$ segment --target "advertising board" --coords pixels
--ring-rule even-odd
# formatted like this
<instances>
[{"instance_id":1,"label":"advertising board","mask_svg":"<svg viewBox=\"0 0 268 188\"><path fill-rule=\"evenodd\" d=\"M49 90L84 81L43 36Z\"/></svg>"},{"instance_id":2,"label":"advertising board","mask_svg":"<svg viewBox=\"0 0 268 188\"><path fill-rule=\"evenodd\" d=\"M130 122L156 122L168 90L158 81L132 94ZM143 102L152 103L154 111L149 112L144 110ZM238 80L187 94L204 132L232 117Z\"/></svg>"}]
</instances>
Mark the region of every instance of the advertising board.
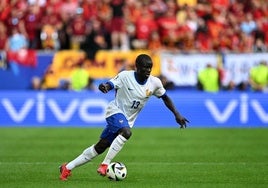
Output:
<instances>
[{"instance_id":1,"label":"advertising board","mask_svg":"<svg viewBox=\"0 0 268 188\"><path fill-rule=\"evenodd\" d=\"M2 91L0 94L0 126L54 126L101 127L106 126L105 117L105 109L110 100L114 98L114 92L106 94L86 91L82 92L52 91L41 92L29 91ZM167 93L173 100L178 109L190 122L189 127L268 127L268 99L267 94L263 93L243 92L220 92L216 94L210 93L205 93L197 91L171 91ZM152 97L141 112L134 126L137 127L176 127L177 125L173 115L164 105L160 98Z\"/></svg>"}]
</instances>

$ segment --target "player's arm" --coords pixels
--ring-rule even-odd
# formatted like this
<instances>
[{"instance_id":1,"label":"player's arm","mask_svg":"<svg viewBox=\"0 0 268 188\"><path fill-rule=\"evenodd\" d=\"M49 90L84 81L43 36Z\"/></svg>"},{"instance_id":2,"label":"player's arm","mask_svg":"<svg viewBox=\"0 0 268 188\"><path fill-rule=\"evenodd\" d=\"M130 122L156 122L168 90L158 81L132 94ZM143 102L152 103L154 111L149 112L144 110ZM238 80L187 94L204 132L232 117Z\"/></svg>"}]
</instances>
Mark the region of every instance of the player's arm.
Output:
<instances>
[{"instance_id":1,"label":"player's arm","mask_svg":"<svg viewBox=\"0 0 268 188\"><path fill-rule=\"evenodd\" d=\"M109 82L99 84L99 87L98 88L101 92L106 93L107 93L114 88L114 86L112 82L111 81L107 81Z\"/></svg>"},{"instance_id":2,"label":"player's arm","mask_svg":"<svg viewBox=\"0 0 268 188\"><path fill-rule=\"evenodd\" d=\"M169 96L166 94L165 94L161 97L163 101L166 106L174 115L177 123L180 124L180 128L186 128L186 123L189 122L185 117L181 116L182 115L178 112Z\"/></svg>"}]
</instances>

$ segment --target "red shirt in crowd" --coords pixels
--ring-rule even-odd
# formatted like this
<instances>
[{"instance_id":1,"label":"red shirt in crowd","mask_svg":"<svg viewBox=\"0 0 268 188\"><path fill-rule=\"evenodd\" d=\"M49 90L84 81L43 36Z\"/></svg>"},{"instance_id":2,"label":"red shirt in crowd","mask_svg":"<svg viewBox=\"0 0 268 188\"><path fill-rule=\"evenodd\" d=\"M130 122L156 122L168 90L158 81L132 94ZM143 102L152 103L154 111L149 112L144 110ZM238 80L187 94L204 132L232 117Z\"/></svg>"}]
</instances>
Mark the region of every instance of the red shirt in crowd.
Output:
<instances>
[{"instance_id":1,"label":"red shirt in crowd","mask_svg":"<svg viewBox=\"0 0 268 188\"><path fill-rule=\"evenodd\" d=\"M136 37L137 39L141 39L148 40L152 32L157 30L157 24L153 17L153 15L148 11L150 10L145 9L143 10L141 15L137 20L135 26L136 24Z\"/></svg>"},{"instance_id":2,"label":"red shirt in crowd","mask_svg":"<svg viewBox=\"0 0 268 188\"><path fill-rule=\"evenodd\" d=\"M26 14L24 18L23 18L27 34L28 34L28 38L31 40L35 39L36 38L40 36L38 36L38 32L40 25L41 18L40 16L39 7L31 5L31 7L27 10L29 10Z\"/></svg>"}]
</instances>

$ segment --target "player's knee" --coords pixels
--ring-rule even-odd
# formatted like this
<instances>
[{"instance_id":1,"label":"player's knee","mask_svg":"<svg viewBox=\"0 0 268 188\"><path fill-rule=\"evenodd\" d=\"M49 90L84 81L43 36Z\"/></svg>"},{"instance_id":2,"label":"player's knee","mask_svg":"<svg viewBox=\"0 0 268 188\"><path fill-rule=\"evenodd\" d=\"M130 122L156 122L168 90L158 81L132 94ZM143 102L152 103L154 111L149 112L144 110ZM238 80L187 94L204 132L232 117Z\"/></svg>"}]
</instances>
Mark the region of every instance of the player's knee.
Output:
<instances>
[{"instance_id":1,"label":"player's knee","mask_svg":"<svg viewBox=\"0 0 268 188\"><path fill-rule=\"evenodd\" d=\"M107 140L102 139L96 144L95 144L94 148L97 153L100 154L104 152L110 145L109 141Z\"/></svg>"},{"instance_id":2,"label":"player's knee","mask_svg":"<svg viewBox=\"0 0 268 188\"><path fill-rule=\"evenodd\" d=\"M129 139L131 137L132 133L130 129L131 128L125 128L121 129L119 134L121 134L124 138Z\"/></svg>"}]
</instances>

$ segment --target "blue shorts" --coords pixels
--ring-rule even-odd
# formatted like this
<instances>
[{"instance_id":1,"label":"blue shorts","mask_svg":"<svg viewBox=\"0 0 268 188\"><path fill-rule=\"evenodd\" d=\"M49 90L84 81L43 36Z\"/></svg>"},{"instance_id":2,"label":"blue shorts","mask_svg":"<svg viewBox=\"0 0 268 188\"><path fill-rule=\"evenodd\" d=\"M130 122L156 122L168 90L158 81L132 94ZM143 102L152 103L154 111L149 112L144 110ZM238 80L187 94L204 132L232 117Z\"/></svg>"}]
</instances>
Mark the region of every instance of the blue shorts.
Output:
<instances>
[{"instance_id":1,"label":"blue shorts","mask_svg":"<svg viewBox=\"0 0 268 188\"><path fill-rule=\"evenodd\" d=\"M106 127L101 134L101 136L99 136L103 139L107 139L111 144L115 138L118 134L118 132L121 128L125 127L129 127L128 121L124 115L120 113L116 113L118 114L115 114L106 118L107 125Z\"/></svg>"}]
</instances>

